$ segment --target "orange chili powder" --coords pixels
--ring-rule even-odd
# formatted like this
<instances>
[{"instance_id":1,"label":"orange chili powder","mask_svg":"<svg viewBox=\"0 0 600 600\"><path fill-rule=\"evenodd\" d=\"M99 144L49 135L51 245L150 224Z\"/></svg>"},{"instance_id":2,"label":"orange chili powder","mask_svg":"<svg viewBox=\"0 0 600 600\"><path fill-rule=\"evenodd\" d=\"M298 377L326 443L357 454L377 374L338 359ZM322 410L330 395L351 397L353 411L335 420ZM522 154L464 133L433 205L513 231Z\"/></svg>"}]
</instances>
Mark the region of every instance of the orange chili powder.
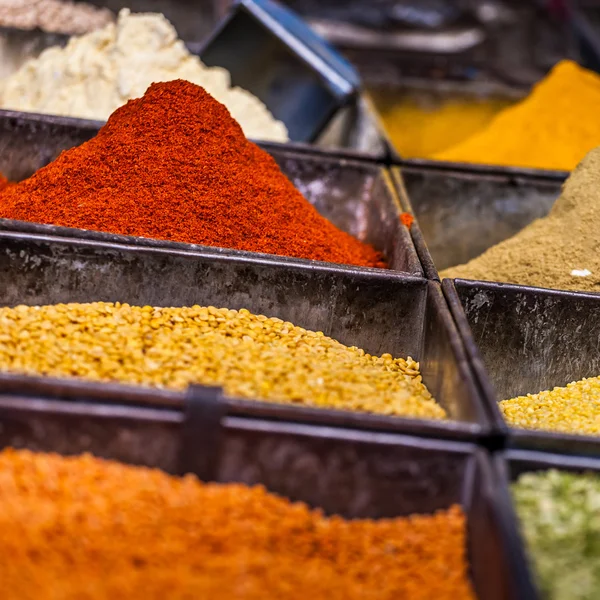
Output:
<instances>
[{"instance_id":1,"label":"orange chili powder","mask_svg":"<svg viewBox=\"0 0 600 600\"><path fill-rule=\"evenodd\" d=\"M71 458L9 449L0 453L0 585L4 600L54 598L110 599L121 598L211 598L345 600L370 598L402 600L442 600L475 599L467 577L465 516L457 505L433 515L379 520L345 520L339 517L326 517L320 512L270 493L260 486L250 487L240 484L202 484L193 475L177 479L158 470L128 466L86 455Z\"/></svg>"},{"instance_id":2,"label":"orange chili powder","mask_svg":"<svg viewBox=\"0 0 600 600\"><path fill-rule=\"evenodd\" d=\"M400 214L400 222L408 228L410 228L410 227L414 221L414 217L409 213L404 212Z\"/></svg>"}]
</instances>

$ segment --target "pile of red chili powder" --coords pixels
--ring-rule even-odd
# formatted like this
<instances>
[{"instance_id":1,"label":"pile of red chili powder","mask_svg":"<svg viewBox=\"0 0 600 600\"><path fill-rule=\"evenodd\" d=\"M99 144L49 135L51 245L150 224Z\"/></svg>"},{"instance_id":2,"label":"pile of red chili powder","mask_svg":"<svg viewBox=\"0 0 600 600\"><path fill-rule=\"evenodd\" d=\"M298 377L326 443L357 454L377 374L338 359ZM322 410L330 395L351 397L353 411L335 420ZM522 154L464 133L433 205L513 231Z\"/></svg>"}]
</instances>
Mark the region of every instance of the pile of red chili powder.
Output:
<instances>
[{"instance_id":1,"label":"pile of red chili powder","mask_svg":"<svg viewBox=\"0 0 600 600\"><path fill-rule=\"evenodd\" d=\"M129 598L157 599L332 600L475 600L469 580L466 556L466 518L458 505L432 515L389 519L348 521L338 517L325 517L322 513L268 492L263 488L234 484L203 484L194 477L175 478L157 470L129 466L88 456L70 457L10 450L0 452L0 586L3 600L83 599L106 600Z\"/></svg>"},{"instance_id":2,"label":"pile of red chili powder","mask_svg":"<svg viewBox=\"0 0 600 600\"><path fill-rule=\"evenodd\" d=\"M62 154L54 161L23 182L4 188L0 196L0 217L122 234L364 266L384 266L382 256L370 246L341 231L319 214L283 174L272 157L245 138L241 128L224 107L199 86L182 80L152 84L142 98L131 101L114 112L95 138Z\"/></svg>"}]
</instances>

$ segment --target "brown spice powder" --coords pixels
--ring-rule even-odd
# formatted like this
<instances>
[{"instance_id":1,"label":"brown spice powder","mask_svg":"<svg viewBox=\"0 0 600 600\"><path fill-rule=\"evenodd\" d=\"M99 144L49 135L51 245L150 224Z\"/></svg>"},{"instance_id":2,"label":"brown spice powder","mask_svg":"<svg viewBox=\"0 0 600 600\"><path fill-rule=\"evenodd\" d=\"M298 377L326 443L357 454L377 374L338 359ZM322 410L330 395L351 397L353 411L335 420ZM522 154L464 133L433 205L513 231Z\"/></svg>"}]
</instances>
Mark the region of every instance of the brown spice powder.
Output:
<instances>
[{"instance_id":1,"label":"brown spice powder","mask_svg":"<svg viewBox=\"0 0 600 600\"><path fill-rule=\"evenodd\" d=\"M600 292L600 237L597 232L600 219L600 147L590 152L572 173L564 185L562 193L547 217L535 221L513 237L492 247L479 257L463 265L441 271L441 277L494 281L556 289Z\"/></svg>"},{"instance_id":2,"label":"brown spice powder","mask_svg":"<svg viewBox=\"0 0 600 600\"><path fill-rule=\"evenodd\" d=\"M87 455L69 458L8 449L0 453L0 567L0 586L4 600L152 598L210 598L346 600L370 598L416 600L475 599L467 575L465 555L465 517L458 505L434 515L392 519L347 521L339 517L326 518L322 513L267 492L262 486L250 487L239 484L202 484L194 477L175 478L157 470L127 466Z\"/></svg>"}]
</instances>

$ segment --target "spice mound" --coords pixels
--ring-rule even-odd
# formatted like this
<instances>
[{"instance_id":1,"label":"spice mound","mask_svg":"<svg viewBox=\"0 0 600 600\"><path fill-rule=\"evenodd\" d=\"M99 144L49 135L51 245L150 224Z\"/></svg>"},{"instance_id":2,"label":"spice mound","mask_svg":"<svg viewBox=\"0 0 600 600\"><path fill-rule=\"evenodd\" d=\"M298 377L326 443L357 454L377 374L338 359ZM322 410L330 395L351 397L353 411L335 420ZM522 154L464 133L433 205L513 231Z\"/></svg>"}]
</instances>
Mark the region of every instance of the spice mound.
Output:
<instances>
[{"instance_id":1,"label":"spice mound","mask_svg":"<svg viewBox=\"0 0 600 600\"><path fill-rule=\"evenodd\" d=\"M0 569L0 582L5 600L54 597L95 599L132 598L181 598L306 599L360 599L364 598L422 600L432 598L443 600L475 599L467 574L465 516L458 505L431 515L379 520L345 520L339 516L325 517L322 512L269 493L261 486L250 487L240 484L203 484L190 474L180 479L157 470L129 466L84 455L70 458L8 449L0 453L0 551L5 558Z\"/></svg>"},{"instance_id":2,"label":"spice mound","mask_svg":"<svg viewBox=\"0 0 600 600\"><path fill-rule=\"evenodd\" d=\"M0 309L0 370L25 374L71 377L182 389L193 383L223 386L228 395L273 401L428 418L445 418L445 410L436 403L422 381L418 364L411 359L395 358L388 354L374 357L355 347L348 347L318 332L310 331L281 320L253 314L244 309L239 311L212 307L156 308L97 302L89 304L66 304Z\"/></svg>"},{"instance_id":3,"label":"spice mound","mask_svg":"<svg viewBox=\"0 0 600 600\"><path fill-rule=\"evenodd\" d=\"M546 217L535 221L514 236L492 247L480 256L463 265L441 271L441 277L494 281L556 289L600 292L600 254L598 250L598 230L597 225L600 220L600 147L590 152L573 172L563 186L562 194Z\"/></svg>"},{"instance_id":4,"label":"spice mound","mask_svg":"<svg viewBox=\"0 0 600 600\"><path fill-rule=\"evenodd\" d=\"M81 34L89 32L104 26L115 20L112 12L105 8L101 8L85 2L74 2L70 0L1 0L0 5L0 26L29 30L38 28L48 32L67 34Z\"/></svg>"},{"instance_id":5,"label":"spice mound","mask_svg":"<svg viewBox=\"0 0 600 600\"><path fill-rule=\"evenodd\" d=\"M488 126L454 147L433 156L437 160L495 164L499 165L564 170L572 170L588 151L600 144L600 121L597 117L597 108L600 103L600 76L579 66L573 61L562 61L556 65L546 78L537 84L530 95L519 103L502 111L494 117Z\"/></svg>"},{"instance_id":6,"label":"spice mound","mask_svg":"<svg viewBox=\"0 0 600 600\"><path fill-rule=\"evenodd\" d=\"M63 153L54 161L23 182L5 189L0 195L0 217L122 234L364 266L384 267L382 256L370 246L339 230L313 207L283 174L271 156L246 139L240 127L224 107L199 86L182 80L152 84L142 98L131 101L116 111L94 139Z\"/></svg>"},{"instance_id":7,"label":"spice mound","mask_svg":"<svg viewBox=\"0 0 600 600\"><path fill-rule=\"evenodd\" d=\"M581 474L551 470L545 472L525 473L511 487L521 527L542 597L548 600L597 600L600 588L600 519L598 513L600 498L600 476L591 473Z\"/></svg>"},{"instance_id":8,"label":"spice mound","mask_svg":"<svg viewBox=\"0 0 600 600\"><path fill-rule=\"evenodd\" d=\"M509 424L516 427L532 429L551 430L560 432L593 435L600 435L600 377L593 377L570 383L565 387L555 387L554 389L501 401L499 405L504 417Z\"/></svg>"},{"instance_id":9,"label":"spice mound","mask_svg":"<svg viewBox=\"0 0 600 600\"><path fill-rule=\"evenodd\" d=\"M184 79L202 86L226 106L242 127L248 137L285 142L288 138L286 126L275 119L259 99L239 87L232 88L229 72L219 67L208 68L195 56L189 53L173 27L162 14L132 14L124 8L119 14L117 22L78 38L72 38L65 48L53 47L46 50L38 57L27 62L17 72L0 82L0 100L2 108L102 120L106 120L111 113L130 99L141 96L151 83L180 79Z\"/></svg>"}]
</instances>

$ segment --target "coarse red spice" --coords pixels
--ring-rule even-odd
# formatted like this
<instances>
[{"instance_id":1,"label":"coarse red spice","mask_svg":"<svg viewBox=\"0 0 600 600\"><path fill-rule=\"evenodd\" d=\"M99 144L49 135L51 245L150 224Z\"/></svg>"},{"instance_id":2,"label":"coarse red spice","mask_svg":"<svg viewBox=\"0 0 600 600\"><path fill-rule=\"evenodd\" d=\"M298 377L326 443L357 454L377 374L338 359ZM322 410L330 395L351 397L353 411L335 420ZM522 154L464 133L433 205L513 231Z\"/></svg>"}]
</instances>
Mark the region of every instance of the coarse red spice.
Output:
<instances>
[{"instance_id":1,"label":"coarse red spice","mask_svg":"<svg viewBox=\"0 0 600 600\"><path fill-rule=\"evenodd\" d=\"M414 217L409 213L403 212L405 213L401 213L400 218L401 223L407 227L407 228L411 228L410 227L414 221Z\"/></svg>"},{"instance_id":2,"label":"coarse red spice","mask_svg":"<svg viewBox=\"0 0 600 600\"><path fill-rule=\"evenodd\" d=\"M467 576L465 516L457 505L433 515L379 520L345 520L339 517L325 517L322 513L267 492L262 486L250 487L240 484L202 484L194 477L174 478L160 471L101 460L88 455L70 458L8 449L0 453L0 584L3 600L38 600L47 598L99 600L122 598L164 599L223 598L298 600L361 600L365 598L399 600L470 600L475 598Z\"/></svg>"},{"instance_id":3,"label":"coarse red spice","mask_svg":"<svg viewBox=\"0 0 600 600\"><path fill-rule=\"evenodd\" d=\"M0 217L122 234L364 266L385 266L381 253L339 229L319 214L284 175L270 155L245 138L241 128L224 107L199 86L182 80L152 84L142 99L132 100L112 114L107 123L94 138L78 147L65 151L54 161L23 182L5 189L0 196Z\"/></svg>"}]
</instances>

